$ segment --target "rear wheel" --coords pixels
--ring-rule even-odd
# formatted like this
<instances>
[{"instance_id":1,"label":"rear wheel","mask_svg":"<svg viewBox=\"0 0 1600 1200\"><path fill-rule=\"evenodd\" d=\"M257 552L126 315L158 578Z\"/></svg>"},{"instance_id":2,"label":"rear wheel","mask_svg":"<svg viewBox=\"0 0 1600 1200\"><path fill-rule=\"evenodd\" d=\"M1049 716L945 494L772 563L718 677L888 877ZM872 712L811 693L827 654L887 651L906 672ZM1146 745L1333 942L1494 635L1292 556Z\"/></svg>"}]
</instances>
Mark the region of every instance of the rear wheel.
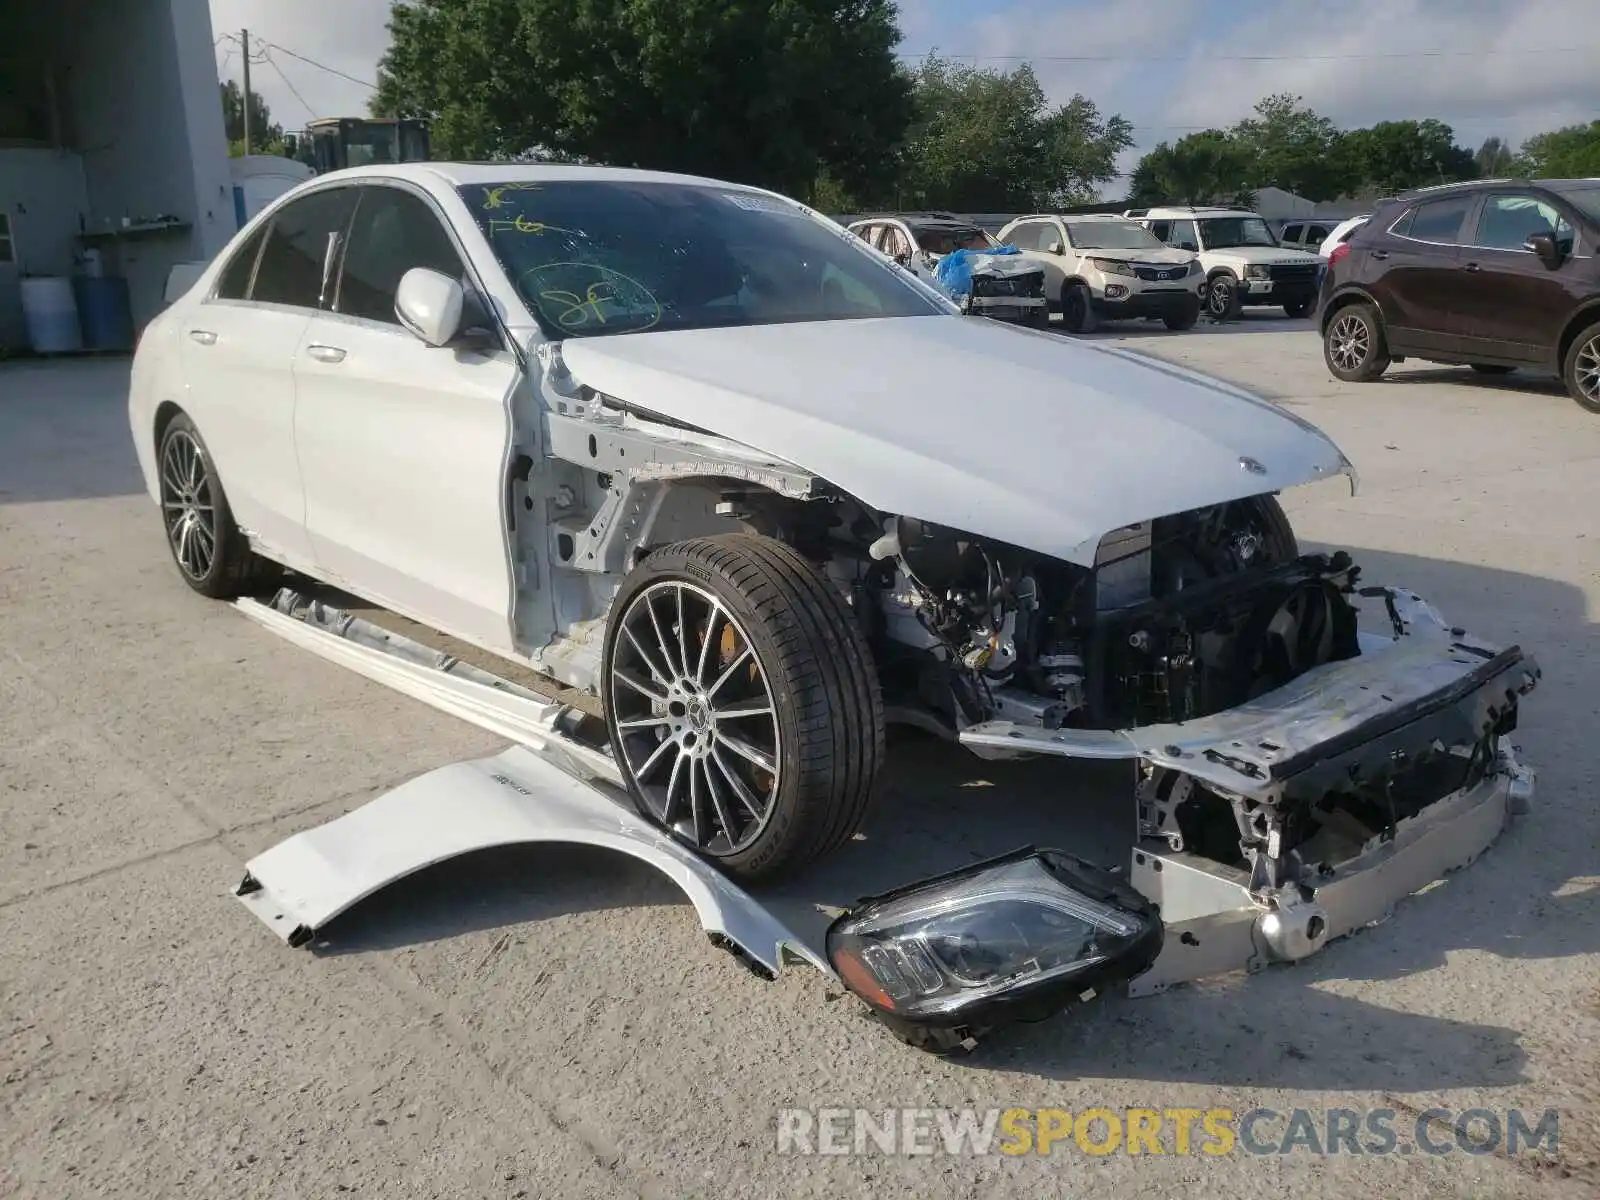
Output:
<instances>
[{"instance_id":1,"label":"rear wheel","mask_svg":"<svg viewBox=\"0 0 1600 1200\"><path fill-rule=\"evenodd\" d=\"M883 717L878 686L866 644L837 590L786 544L755 535L732 534L673 544L654 553L629 575L616 599L606 639L603 693L612 748L631 795L641 814L742 880L757 882L792 874L842 845L861 824L883 751Z\"/></svg>"},{"instance_id":2,"label":"rear wheel","mask_svg":"<svg viewBox=\"0 0 1600 1200\"><path fill-rule=\"evenodd\" d=\"M1080 334L1093 333L1099 324L1092 307L1092 295L1086 284L1069 284L1064 288L1062 297L1063 324L1068 332Z\"/></svg>"},{"instance_id":3,"label":"rear wheel","mask_svg":"<svg viewBox=\"0 0 1600 1200\"><path fill-rule=\"evenodd\" d=\"M1284 304L1284 310L1288 317L1296 319L1305 317L1311 310L1313 306L1313 300L1309 297Z\"/></svg>"},{"instance_id":4,"label":"rear wheel","mask_svg":"<svg viewBox=\"0 0 1600 1200\"><path fill-rule=\"evenodd\" d=\"M1582 330L1573 341L1563 362L1563 379L1570 395L1579 405L1591 412L1600 413L1600 321Z\"/></svg>"},{"instance_id":5,"label":"rear wheel","mask_svg":"<svg viewBox=\"0 0 1600 1200\"><path fill-rule=\"evenodd\" d=\"M166 426L158 450L159 497L169 548L185 582L196 591L211 598L228 599L270 583L281 573L281 567L255 554L235 522L214 463L193 421L181 411Z\"/></svg>"},{"instance_id":6,"label":"rear wheel","mask_svg":"<svg viewBox=\"0 0 1600 1200\"><path fill-rule=\"evenodd\" d=\"M1511 373L1515 368L1507 365L1475 363L1470 365L1472 370L1480 374L1491 376L1501 376Z\"/></svg>"},{"instance_id":7,"label":"rear wheel","mask_svg":"<svg viewBox=\"0 0 1600 1200\"><path fill-rule=\"evenodd\" d=\"M1376 310L1364 303L1354 303L1338 310L1329 322L1324 337L1325 361L1332 374L1343 381L1362 382L1378 379L1391 363Z\"/></svg>"}]
</instances>

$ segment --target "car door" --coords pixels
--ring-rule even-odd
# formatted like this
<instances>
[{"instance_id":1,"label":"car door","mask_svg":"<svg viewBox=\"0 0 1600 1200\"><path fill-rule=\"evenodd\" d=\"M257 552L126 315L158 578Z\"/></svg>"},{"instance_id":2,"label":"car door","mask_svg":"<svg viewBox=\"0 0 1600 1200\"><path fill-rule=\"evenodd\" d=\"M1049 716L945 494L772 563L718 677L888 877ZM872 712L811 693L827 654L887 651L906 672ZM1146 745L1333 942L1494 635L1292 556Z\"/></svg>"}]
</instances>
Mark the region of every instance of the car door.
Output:
<instances>
[{"instance_id":1,"label":"car door","mask_svg":"<svg viewBox=\"0 0 1600 1200\"><path fill-rule=\"evenodd\" d=\"M1002 241L1016 247L1030 262L1043 269L1045 294L1050 303L1059 304L1064 277L1062 256L1047 253L1044 248L1047 242L1058 237L1047 222L1035 219L1018 221L1007 229Z\"/></svg>"},{"instance_id":2,"label":"car door","mask_svg":"<svg viewBox=\"0 0 1600 1200\"><path fill-rule=\"evenodd\" d=\"M1576 239L1572 222L1549 202L1526 193L1506 192L1487 194L1463 252L1457 302L1466 317L1471 348L1489 357L1537 363L1551 359L1574 301L1570 289L1574 274L1588 263L1575 260ZM1563 262L1553 270L1524 245L1536 232L1552 235L1564 253Z\"/></svg>"},{"instance_id":3,"label":"car door","mask_svg":"<svg viewBox=\"0 0 1600 1200\"><path fill-rule=\"evenodd\" d=\"M398 283L409 268L427 267L458 279L476 296L465 256L434 201L406 184L364 183L341 259L331 311L317 314L304 329L294 371L298 390L295 436L305 486L306 522L319 569L362 596L486 647L509 651L514 597L506 513L512 394L523 378L517 358L503 342L431 347L401 326L394 310Z\"/></svg>"},{"instance_id":4,"label":"car door","mask_svg":"<svg viewBox=\"0 0 1600 1200\"><path fill-rule=\"evenodd\" d=\"M1370 289L1382 311L1391 351L1456 355L1464 352L1469 340L1468 323L1458 304L1462 232L1477 209L1477 194L1463 193L1415 204L1369 245L1363 271L1370 274Z\"/></svg>"},{"instance_id":5,"label":"car door","mask_svg":"<svg viewBox=\"0 0 1600 1200\"><path fill-rule=\"evenodd\" d=\"M355 206L355 191L347 186L316 189L287 203L238 247L220 273L214 293L186 311L180 350L188 391L187 408L211 454L237 523L255 536L269 555L296 565L314 561L305 521L305 499L294 428L297 393L293 365L303 334L325 297L335 251Z\"/></svg>"}]
</instances>

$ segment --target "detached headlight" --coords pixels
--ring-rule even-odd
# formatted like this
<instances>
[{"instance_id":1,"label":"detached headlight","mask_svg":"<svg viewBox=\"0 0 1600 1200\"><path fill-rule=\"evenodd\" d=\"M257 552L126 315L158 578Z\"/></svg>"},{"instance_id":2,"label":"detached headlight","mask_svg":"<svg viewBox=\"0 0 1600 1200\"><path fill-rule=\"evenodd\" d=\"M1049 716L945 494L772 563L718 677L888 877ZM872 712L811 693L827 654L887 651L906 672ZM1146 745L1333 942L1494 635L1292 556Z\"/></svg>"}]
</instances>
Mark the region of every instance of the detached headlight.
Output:
<instances>
[{"instance_id":1,"label":"detached headlight","mask_svg":"<svg viewBox=\"0 0 1600 1200\"><path fill-rule=\"evenodd\" d=\"M1024 850L862 902L835 921L826 934L827 956L845 985L892 1024L930 1029L969 1029L976 1032L1010 1020L1038 1020L1147 970L1161 949L1163 927L1156 907L1120 878L1060 852Z\"/></svg>"},{"instance_id":2,"label":"detached headlight","mask_svg":"<svg viewBox=\"0 0 1600 1200\"><path fill-rule=\"evenodd\" d=\"M1246 266L1244 277L1248 279L1264 280L1270 278L1270 271L1268 267L1259 265Z\"/></svg>"},{"instance_id":3,"label":"detached headlight","mask_svg":"<svg viewBox=\"0 0 1600 1200\"><path fill-rule=\"evenodd\" d=\"M1133 277L1135 272L1131 265L1123 261L1100 258L1090 258L1090 264L1103 273L1121 275Z\"/></svg>"}]
</instances>

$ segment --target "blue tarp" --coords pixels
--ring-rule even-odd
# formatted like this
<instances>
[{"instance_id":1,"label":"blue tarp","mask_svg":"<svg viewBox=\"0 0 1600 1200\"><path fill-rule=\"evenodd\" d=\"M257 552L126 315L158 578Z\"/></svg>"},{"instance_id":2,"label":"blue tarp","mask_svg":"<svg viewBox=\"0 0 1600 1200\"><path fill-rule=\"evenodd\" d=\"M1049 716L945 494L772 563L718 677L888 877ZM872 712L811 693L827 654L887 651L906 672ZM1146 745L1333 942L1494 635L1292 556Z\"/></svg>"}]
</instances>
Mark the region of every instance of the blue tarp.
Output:
<instances>
[{"instance_id":1,"label":"blue tarp","mask_svg":"<svg viewBox=\"0 0 1600 1200\"><path fill-rule=\"evenodd\" d=\"M972 259L981 256L1003 256L1020 254L1018 248L1011 245L1000 245L980 250L958 249L942 256L935 269L935 280L940 288L955 299L963 298L971 292Z\"/></svg>"}]
</instances>

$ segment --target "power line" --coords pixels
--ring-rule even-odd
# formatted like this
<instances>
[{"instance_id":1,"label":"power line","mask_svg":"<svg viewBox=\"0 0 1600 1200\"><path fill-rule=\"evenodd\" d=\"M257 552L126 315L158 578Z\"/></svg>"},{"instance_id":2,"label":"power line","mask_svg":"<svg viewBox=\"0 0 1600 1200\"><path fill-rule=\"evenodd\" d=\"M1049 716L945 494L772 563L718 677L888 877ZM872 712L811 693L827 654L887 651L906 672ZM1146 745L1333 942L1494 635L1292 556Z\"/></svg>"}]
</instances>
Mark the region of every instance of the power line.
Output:
<instances>
[{"instance_id":1,"label":"power line","mask_svg":"<svg viewBox=\"0 0 1600 1200\"><path fill-rule=\"evenodd\" d=\"M303 97L272 57L269 49L264 60L266 64L272 66L275 72L297 101L305 108L312 118L316 118L318 114Z\"/></svg>"},{"instance_id":2,"label":"power line","mask_svg":"<svg viewBox=\"0 0 1600 1200\"><path fill-rule=\"evenodd\" d=\"M370 81L358 78L345 72L316 61L280 45L263 41L261 45L270 50L278 50L304 63L372 90L377 90L377 85Z\"/></svg>"},{"instance_id":3,"label":"power line","mask_svg":"<svg viewBox=\"0 0 1600 1200\"><path fill-rule=\"evenodd\" d=\"M898 52L896 57L912 60L946 58L955 61L1026 63L1040 62L1089 64L1102 63L1257 62L1292 62L1507 56L1516 55L1544 55L1570 53L1600 54L1600 45L1545 48L1489 48L1474 50L1435 49L1362 53L1308 54L1092 55L985 55L953 53L947 54L934 50L922 52Z\"/></svg>"}]
</instances>

